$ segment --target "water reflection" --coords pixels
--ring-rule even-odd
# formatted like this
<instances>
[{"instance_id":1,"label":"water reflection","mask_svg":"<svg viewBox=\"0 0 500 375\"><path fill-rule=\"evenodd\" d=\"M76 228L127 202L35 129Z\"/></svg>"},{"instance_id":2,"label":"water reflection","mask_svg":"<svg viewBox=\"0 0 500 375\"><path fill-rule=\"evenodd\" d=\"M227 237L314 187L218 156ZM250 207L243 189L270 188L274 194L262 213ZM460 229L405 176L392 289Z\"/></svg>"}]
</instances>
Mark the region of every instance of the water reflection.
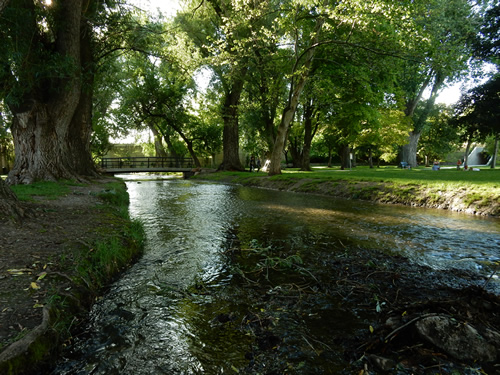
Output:
<instances>
[{"instance_id":1,"label":"water reflection","mask_svg":"<svg viewBox=\"0 0 500 375\"><path fill-rule=\"evenodd\" d=\"M130 213L144 222L147 234L145 255L111 289L104 299L95 306L87 333L78 342L53 374L211 374L234 373L234 369L246 367L251 339L249 334L259 328L250 325L264 317L273 321L277 329L294 329L300 332L300 342L338 335L353 331L362 324L363 318L346 311L333 297L321 302L322 311L308 311L299 321L280 307L255 306L251 293L275 293L275 290L253 290L243 285L236 288L232 281L235 273L224 254L238 244L245 245L256 239L262 246L273 245L295 251L306 260L312 254L341 251L352 246L403 254L413 260L437 268L458 267L488 274L487 264L500 259L500 221L473 217L449 212L380 205L297 194L180 180L141 180L126 176L130 199ZM331 369L335 368L334 362L341 366L342 359L331 353L325 360ZM318 316L328 317L329 325L314 323ZM330 346L324 351L336 354L336 349ZM291 343L298 338L289 337ZM321 365L319 357L315 364Z\"/></svg>"}]
</instances>

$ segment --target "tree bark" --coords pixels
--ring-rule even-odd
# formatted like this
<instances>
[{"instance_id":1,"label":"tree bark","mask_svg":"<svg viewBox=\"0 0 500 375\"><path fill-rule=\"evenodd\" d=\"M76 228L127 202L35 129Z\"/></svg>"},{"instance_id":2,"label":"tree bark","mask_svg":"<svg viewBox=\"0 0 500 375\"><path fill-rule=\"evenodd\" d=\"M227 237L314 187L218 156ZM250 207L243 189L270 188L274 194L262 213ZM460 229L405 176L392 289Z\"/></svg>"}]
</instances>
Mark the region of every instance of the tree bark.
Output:
<instances>
[{"instance_id":1,"label":"tree bark","mask_svg":"<svg viewBox=\"0 0 500 375\"><path fill-rule=\"evenodd\" d=\"M470 152L470 148L472 143L472 138L470 135L467 140L465 152L464 159L464 169L468 168L468 157Z\"/></svg>"},{"instance_id":2,"label":"tree bark","mask_svg":"<svg viewBox=\"0 0 500 375\"><path fill-rule=\"evenodd\" d=\"M154 124L150 123L149 125L148 123L148 128L150 129L153 134L155 150L155 156L158 157L166 157L167 155L163 146L162 140L162 136ZM175 153L172 156L176 157Z\"/></svg>"},{"instance_id":3,"label":"tree bark","mask_svg":"<svg viewBox=\"0 0 500 375\"><path fill-rule=\"evenodd\" d=\"M347 168L351 168L350 153L351 150L349 146L348 145L344 145L343 147L342 145L339 153L341 160L341 170L345 170Z\"/></svg>"},{"instance_id":4,"label":"tree bark","mask_svg":"<svg viewBox=\"0 0 500 375\"><path fill-rule=\"evenodd\" d=\"M316 133L318 124L317 118L315 126L313 126L314 120L313 116L314 112L314 103L311 101L309 101L306 106L304 112L304 141L302 153L301 171L311 171L310 160L310 152L313 138Z\"/></svg>"},{"instance_id":5,"label":"tree bark","mask_svg":"<svg viewBox=\"0 0 500 375\"><path fill-rule=\"evenodd\" d=\"M247 69L243 68L239 73L232 83L230 88L226 93L222 115L224 124L223 131L223 161L220 169L228 171L229 170L244 171L244 167L241 162L239 155L239 129L238 108L242 91L243 91L244 79Z\"/></svg>"},{"instance_id":6,"label":"tree bark","mask_svg":"<svg viewBox=\"0 0 500 375\"><path fill-rule=\"evenodd\" d=\"M408 143L402 147L401 161L407 162L409 166L413 167L417 167L418 163L417 162L417 153L418 143L421 133L419 132L411 131L408 139Z\"/></svg>"},{"instance_id":7,"label":"tree bark","mask_svg":"<svg viewBox=\"0 0 500 375\"><path fill-rule=\"evenodd\" d=\"M97 175L91 152L92 119L93 107L95 68L91 37L92 29L86 20L82 19L80 33L80 49L81 71L81 85L78 103L69 127L68 137L69 153L71 156L71 167L73 172L80 176L93 176Z\"/></svg>"},{"instance_id":8,"label":"tree bark","mask_svg":"<svg viewBox=\"0 0 500 375\"><path fill-rule=\"evenodd\" d=\"M408 143L402 147L401 160L403 162L407 162L410 166L415 167L417 166L417 159L418 143L420 136L429 114L435 102L438 93L444 81L444 76L438 72L437 72L435 76L434 84L433 84L430 96L426 101L424 109L418 119L414 123L414 128L410 133ZM415 109L419 100L421 99L423 92L430 82L431 73L429 76L422 87L416 99L407 103L407 107L405 113L407 117L413 117Z\"/></svg>"},{"instance_id":9,"label":"tree bark","mask_svg":"<svg viewBox=\"0 0 500 375\"><path fill-rule=\"evenodd\" d=\"M92 63L92 53L90 45L90 28L82 18L82 0L72 0L59 3L58 24L53 53L64 58L72 64L72 70L64 78L56 73L50 80L51 92L47 93L44 87L35 86L25 94L21 103L8 105L14 115L12 128L15 150L15 162L7 180L9 184L28 184L38 180L77 179L82 181L82 176L90 176L96 174L90 151L93 76ZM85 68L85 77L81 76Z\"/></svg>"},{"instance_id":10,"label":"tree bark","mask_svg":"<svg viewBox=\"0 0 500 375\"><path fill-rule=\"evenodd\" d=\"M0 0L0 15L5 7L6 7L10 0Z\"/></svg>"},{"instance_id":11,"label":"tree bark","mask_svg":"<svg viewBox=\"0 0 500 375\"><path fill-rule=\"evenodd\" d=\"M302 168L302 145L300 141L299 136L294 136L296 137L288 137L288 145L289 145L288 149L291 155L292 159L292 167L295 168Z\"/></svg>"}]
</instances>

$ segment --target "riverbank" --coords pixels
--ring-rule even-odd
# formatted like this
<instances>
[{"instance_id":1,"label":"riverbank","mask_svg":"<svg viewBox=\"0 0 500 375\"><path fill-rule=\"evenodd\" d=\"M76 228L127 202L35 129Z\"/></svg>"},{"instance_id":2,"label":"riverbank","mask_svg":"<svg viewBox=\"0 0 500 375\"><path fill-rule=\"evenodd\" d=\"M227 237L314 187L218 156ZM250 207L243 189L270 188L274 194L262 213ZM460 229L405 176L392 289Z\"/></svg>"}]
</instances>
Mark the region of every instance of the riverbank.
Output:
<instances>
[{"instance_id":1,"label":"riverbank","mask_svg":"<svg viewBox=\"0 0 500 375\"><path fill-rule=\"evenodd\" d=\"M280 175L270 177L262 172L257 173L241 172L217 172L209 171L198 174L193 178L278 190L330 196L346 199L358 199L387 204L395 204L448 210L477 215L500 217L500 170L491 170L485 169L478 172L466 172L453 169L443 170L436 172L429 169L421 169L403 170L394 168L390 169L371 169L360 168L352 171L342 171L338 169L316 169L312 172L301 172L294 170L286 170Z\"/></svg>"},{"instance_id":2,"label":"riverbank","mask_svg":"<svg viewBox=\"0 0 500 375\"><path fill-rule=\"evenodd\" d=\"M25 200L19 202L26 216L16 222L6 218L0 218L2 227L0 241L0 374L34 374L56 357L61 347L70 344L71 334L86 317L88 311L95 300L112 280L138 256L142 249L142 226L128 218L128 196L125 185L122 181L112 178L103 178L86 184L60 183L44 183L14 188Z\"/></svg>"},{"instance_id":3,"label":"riverbank","mask_svg":"<svg viewBox=\"0 0 500 375\"><path fill-rule=\"evenodd\" d=\"M497 373L500 342L500 300L491 287L492 282L472 272L438 271L411 263L405 258L351 246L340 242L326 245L332 248L340 247L342 251L332 251L330 255L309 258L305 264L289 262L289 254L280 249L274 254L256 250L249 252L245 244L234 243L227 253L227 264L239 272L235 274L256 289L250 311L230 311L228 315L206 316L207 320L214 322L214 337L218 331L231 328L245 330L253 341L247 367L238 369L239 373L253 374L266 372L305 374L310 366L333 362L341 354L359 374L379 373L416 374ZM120 269L128 264L132 256L127 256L113 272L97 281L96 277L117 263L112 259L102 259L100 268L78 267L76 260L92 258L98 251L97 240L118 237L137 245L140 241L124 234L130 221L122 216L125 204L116 204L118 186L124 186L122 182L111 179L84 185L66 184L66 192L54 200L45 196L22 204L31 213L20 223L6 222L0 237L0 281L2 288L0 315L1 333L4 328L11 339L0 350L0 359L15 348L25 362L3 361L10 366L27 365L22 367L0 367L0 373L35 373L40 364L56 355L58 350L46 351L63 345L72 346L70 330L75 333L86 318L87 309ZM345 351L340 353L326 342L311 341L306 328L300 326L301 321L318 319L318 311L353 311L364 316L363 323L355 335L347 335L322 321L318 323ZM433 334L425 336L425 328L441 324L441 337L465 337L466 342L479 335L480 339L471 346L454 348L445 343L430 343ZM283 284L270 283L262 276L269 274L254 267L275 264L269 272L286 272ZM238 184L238 174L214 174L197 178L223 179ZM206 298L204 285L194 285L187 295L199 293ZM282 187L261 185L269 189L286 190L288 176L282 176ZM261 175L242 173L241 178L275 179ZM329 300L340 298L339 306L325 305ZM491 263L491 276L495 276L496 266ZM488 346L489 352L472 351ZM454 327L468 329L454 334ZM262 258L245 258L249 253ZM476 359L464 358L471 352Z\"/></svg>"}]
</instances>

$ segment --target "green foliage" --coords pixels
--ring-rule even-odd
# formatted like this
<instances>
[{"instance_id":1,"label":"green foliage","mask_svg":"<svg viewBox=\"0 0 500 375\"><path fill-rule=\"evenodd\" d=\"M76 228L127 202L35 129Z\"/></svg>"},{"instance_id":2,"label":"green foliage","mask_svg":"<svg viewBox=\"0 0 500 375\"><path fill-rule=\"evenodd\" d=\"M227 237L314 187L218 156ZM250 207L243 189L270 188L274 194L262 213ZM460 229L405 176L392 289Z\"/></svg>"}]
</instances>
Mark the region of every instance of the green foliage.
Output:
<instances>
[{"instance_id":1,"label":"green foliage","mask_svg":"<svg viewBox=\"0 0 500 375\"><path fill-rule=\"evenodd\" d=\"M465 128L465 134L470 136L475 135L483 141L488 135L498 135L500 131L498 124L500 116L500 98L498 94L500 91L500 74L496 74L483 84L470 89L467 93L463 95L455 107L455 125L459 128Z\"/></svg>"},{"instance_id":2,"label":"green foliage","mask_svg":"<svg viewBox=\"0 0 500 375\"><path fill-rule=\"evenodd\" d=\"M88 252L82 253L77 262L76 269L78 270L79 276L86 284L91 285L95 288L101 288L106 282L112 278L134 259L142 250L144 239L144 230L142 224L137 221L131 221L126 225L122 227L122 232L97 241Z\"/></svg>"},{"instance_id":3,"label":"green foliage","mask_svg":"<svg viewBox=\"0 0 500 375\"><path fill-rule=\"evenodd\" d=\"M480 29L480 33L477 36L475 47L476 54L483 58L489 58L493 63L500 64L500 32L499 34L500 26L500 3L490 5L483 15L483 21Z\"/></svg>"},{"instance_id":4,"label":"green foliage","mask_svg":"<svg viewBox=\"0 0 500 375\"><path fill-rule=\"evenodd\" d=\"M452 115L451 109L443 105L439 105L432 110L427 120L427 123L422 132L419 142L419 154L427 156L429 161L436 160L443 160L447 154L458 148L459 142L459 138L450 120Z\"/></svg>"}]
</instances>

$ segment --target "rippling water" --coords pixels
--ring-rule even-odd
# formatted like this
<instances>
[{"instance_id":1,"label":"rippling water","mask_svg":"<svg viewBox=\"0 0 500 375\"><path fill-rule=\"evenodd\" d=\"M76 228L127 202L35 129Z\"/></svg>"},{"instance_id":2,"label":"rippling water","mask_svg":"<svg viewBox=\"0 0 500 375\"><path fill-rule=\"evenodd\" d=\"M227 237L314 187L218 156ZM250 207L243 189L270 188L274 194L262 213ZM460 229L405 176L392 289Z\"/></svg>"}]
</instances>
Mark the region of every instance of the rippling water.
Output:
<instances>
[{"instance_id":1,"label":"rippling water","mask_svg":"<svg viewBox=\"0 0 500 375\"><path fill-rule=\"evenodd\" d=\"M382 205L227 185L174 179L158 180L124 176L130 195L130 215L144 221L147 237L145 254L110 290L93 309L86 333L77 339L53 374L216 374L234 373L248 365L247 355L251 341L248 330L239 329L245 322L233 322L233 329L228 329L217 321L220 317L243 316L252 309L252 293L246 289L235 290L232 281L234 274L224 253L238 244L254 241L267 246L271 244L300 252L307 259L306 249L317 251L333 251L350 246L355 246L404 255L412 260L438 269L459 268L487 274L491 263L500 260L500 220L474 217L451 212ZM337 331L352 332L362 324L362 318L340 310L336 300L324 301L324 313ZM342 368L342 358L324 358L330 369ZM310 323L307 335L321 335L324 328ZM282 311L279 319L290 326L297 323Z\"/></svg>"}]
</instances>

